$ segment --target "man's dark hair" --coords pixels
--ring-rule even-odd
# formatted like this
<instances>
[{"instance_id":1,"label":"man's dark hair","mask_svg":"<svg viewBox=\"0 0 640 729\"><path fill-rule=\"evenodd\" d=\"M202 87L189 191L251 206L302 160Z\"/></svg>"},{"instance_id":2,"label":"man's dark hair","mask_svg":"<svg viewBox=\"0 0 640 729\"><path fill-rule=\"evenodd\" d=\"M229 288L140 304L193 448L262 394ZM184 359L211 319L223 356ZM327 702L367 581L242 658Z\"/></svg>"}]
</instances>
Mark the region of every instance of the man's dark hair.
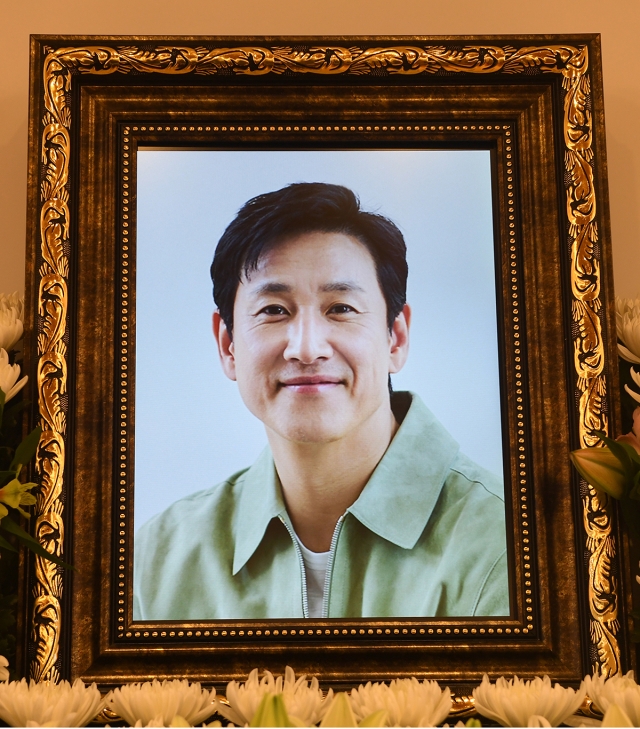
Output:
<instances>
[{"instance_id":1,"label":"man's dark hair","mask_svg":"<svg viewBox=\"0 0 640 729\"><path fill-rule=\"evenodd\" d=\"M378 214L361 211L358 197L346 187L324 183L295 183L278 190L256 196L243 205L218 242L211 268L214 300L230 334L233 327L233 310L237 288L243 275L249 277L251 272L257 269L261 256L276 245L297 236L312 232L339 233L355 238L367 248L374 260L379 284L386 302L389 330L405 304L407 275L406 246L402 233L392 221Z\"/></svg>"}]
</instances>

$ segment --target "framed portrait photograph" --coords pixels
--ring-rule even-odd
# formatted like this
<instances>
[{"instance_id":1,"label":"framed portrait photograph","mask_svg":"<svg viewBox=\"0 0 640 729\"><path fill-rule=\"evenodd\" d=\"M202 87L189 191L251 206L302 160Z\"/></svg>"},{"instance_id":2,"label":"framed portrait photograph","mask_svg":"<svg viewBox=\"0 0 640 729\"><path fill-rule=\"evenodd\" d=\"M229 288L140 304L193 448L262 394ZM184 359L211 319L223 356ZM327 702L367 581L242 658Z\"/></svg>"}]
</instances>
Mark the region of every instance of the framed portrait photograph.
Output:
<instances>
[{"instance_id":1,"label":"framed portrait photograph","mask_svg":"<svg viewBox=\"0 0 640 729\"><path fill-rule=\"evenodd\" d=\"M473 502L471 522L461 518L458 504L454 523L442 515L448 531L482 527L492 511L479 518L478 510L496 508L495 543L486 544L486 564L479 570L477 556L466 567L442 557L449 547L460 558L459 537L436 538L433 534L425 542L438 545L433 561L449 572L465 571L465 590L449 598L443 586L417 593L414 601L404 589L389 595L387 583L398 559L410 563L412 548L399 536L408 527L403 502L413 510L419 507L411 493L396 493L372 506L367 525L379 518L378 538L395 539L393 554L377 554L374 542L364 572L348 579L355 583L344 607L327 604L326 617L396 617L484 615L482 610L509 612L503 492L503 463L498 355L491 150L466 149L416 150L265 151L161 150L139 148L137 162L135 465L134 532L156 515L185 524L192 534L194 512L209 507L222 511L216 485L255 462L268 444L261 414L269 430L272 417L262 410L252 414L252 393L241 396L238 384L228 378L220 365L212 329L211 261L214 242L247 199L300 186L291 206L307 228L310 214L303 205L353 203L345 188L357 195L364 210L384 211L403 223L409 272L406 299L410 308L410 356L392 379L392 390L413 392L429 407L446 429L425 439L452 436L477 470L466 474L486 492L486 503L470 493L460 497ZM170 619L305 616L301 600L258 598L258 585L243 578L250 596L243 595L232 605L205 590L214 555L202 556L202 569L196 567L177 525L156 520L141 531L145 551L134 569L134 616ZM278 358L276 379L344 375L343 368L357 378L360 367L369 366L372 353L356 335L369 332L354 320L372 308L368 300L336 299L334 290L327 301L318 301L332 325L345 328L357 365L344 353L323 351L325 347L340 348L329 331L319 333L318 352L301 356L293 351ZM170 340L189 352L189 369L177 352L158 366L158 352ZM466 357L460 357L458 333L465 330L474 355L474 376L469 378ZM339 262L340 275L327 271L320 287L354 279L347 260ZM435 458L425 458L424 473L407 473L407 479L420 481L419 493L432 493L424 484ZM417 439L401 455L417 470L417 453L428 445ZM383 351L383 376L374 389L388 399L388 354ZM415 536L423 533L434 508L432 494L427 500ZM275 297L250 310L251 321L260 321L260 308L288 303ZM289 212L289 204L275 197L279 223ZM251 380L271 371L256 353L258 372L251 371ZM225 533L223 539L239 550L241 538L238 533ZM197 387L198 408L184 408L194 395L194 383L208 383ZM330 314L332 307L356 307L358 313ZM182 249L180 264L175 266L176 241L189 241ZM314 272L327 250L311 252ZM286 336L285 350L299 333L293 325ZM417 565L409 564L407 586L415 581ZM207 512L201 530L207 533L214 517ZM336 227L344 227L352 214L347 208ZM176 535L174 547L167 547L167 528ZM178 483L166 479L166 472L181 473ZM402 186L389 188L388 179L402 178ZM349 431L366 418L360 416L346 425ZM188 579L166 578L173 569ZM237 278L238 271L223 271L224 278ZM189 180L178 189L170 182L176 179ZM196 504L190 494L207 490ZM422 565L429 560L428 550L417 558ZM292 284L299 289L304 281L300 274ZM357 408L368 416L364 397ZM158 291L172 291L171 297L158 297ZM306 322L301 337L314 328ZM211 413L225 413L225 418L213 419ZM183 495L189 500L170 508ZM386 567L375 567L378 560L387 560ZM384 307L378 317L387 325ZM374 582L363 592L364 581ZM399 530L395 538L386 529Z\"/></svg>"},{"instance_id":2,"label":"framed portrait photograph","mask_svg":"<svg viewBox=\"0 0 640 729\"><path fill-rule=\"evenodd\" d=\"M569 469L569 450L598 444L597 431L616 432L618 404L599 41L596 36L512 38L279 38L33 37L27 308L36 313L24 356L39 391L33 419L44 427L35 467L41 483L34 532L45 548L75 565L71 574L37 557L24 566L23 660L33 678L80 677L104 686L151 677L184 677L220 685L257 667L314 673L334 687L410 675L446 680L460 696L483 675L548 673L555 680L574 682L595 668L609 676L628 667L627 608L621 596L630 569L612 506Z\"/></svg>"}]
</instances>

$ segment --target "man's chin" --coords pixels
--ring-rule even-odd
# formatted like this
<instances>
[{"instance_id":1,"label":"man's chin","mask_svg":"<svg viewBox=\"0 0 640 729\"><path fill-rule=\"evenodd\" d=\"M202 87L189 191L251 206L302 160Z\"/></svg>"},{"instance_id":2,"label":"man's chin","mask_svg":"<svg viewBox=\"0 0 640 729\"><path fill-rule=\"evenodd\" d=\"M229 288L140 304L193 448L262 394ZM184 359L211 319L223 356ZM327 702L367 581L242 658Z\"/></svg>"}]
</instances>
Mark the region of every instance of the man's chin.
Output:
<instances>
[{"instance_id":1,"label":"man's chin","mask_svg":"<svg viewBox=\"0 0 640 729\"><path fill-rule=\"evenodd\" d=\"M339 440L344 434L345 429L342 423L338 421L337 412L326 412L322 417L318 414L297 414L284 418L273 428L280 436L289 441L304 444L319 444L333 442Z\"/></svg>"},{"instance_id":2,"label":"man's chin","mask_svg":"<svg viewBox=\"0 0 640 729\"><path fill-rule=\"evenodd\" d=\"M282 437L292 443L296 443L302 445L320 445L338 441L342 438L342 433L335 428L311 428L308 426L291 429L281 433Z\"/></svg>"}]
</instances>

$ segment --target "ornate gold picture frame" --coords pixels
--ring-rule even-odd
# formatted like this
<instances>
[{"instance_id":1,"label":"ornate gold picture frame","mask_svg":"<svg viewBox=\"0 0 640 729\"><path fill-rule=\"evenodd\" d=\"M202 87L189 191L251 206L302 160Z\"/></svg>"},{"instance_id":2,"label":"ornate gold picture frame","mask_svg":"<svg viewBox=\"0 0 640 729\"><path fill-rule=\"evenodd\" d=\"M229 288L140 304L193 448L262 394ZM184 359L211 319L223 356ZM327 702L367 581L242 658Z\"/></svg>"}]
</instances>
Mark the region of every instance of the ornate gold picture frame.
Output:
<instances>
[{"instance_id":1,"label":"ornate gold picture frame","mask_svg":"<svg viewBox=\"0 0 640 729\"><path fill-rule=\"evenodd\" d=\"M596 430L614 432L618 402L599 39L594 34L573 37L297 38L32 37L27 310L33 312L25 354L38 395L33 419L44 427L35 467L41 484L33 530L45 548L75 565L73 575L37 557L25 566L22 660L33 679L82 678L106 686L140 678L182 676L218 684L245 675L252 667L281 669L287 664L337 686L410 675L446 680L461 693L483 674L549 674L558 681L576 681L595 668L610 676L629 666L624 585L628 571L611 506L569 469L568 450L597 444ZM133 622L131 602L135 357L136 154L139 146L165 148L268 149L489 149L492 155L501 379L512 613L506 618L267 620L263 621Z\"/></svg>"}]
</instances>

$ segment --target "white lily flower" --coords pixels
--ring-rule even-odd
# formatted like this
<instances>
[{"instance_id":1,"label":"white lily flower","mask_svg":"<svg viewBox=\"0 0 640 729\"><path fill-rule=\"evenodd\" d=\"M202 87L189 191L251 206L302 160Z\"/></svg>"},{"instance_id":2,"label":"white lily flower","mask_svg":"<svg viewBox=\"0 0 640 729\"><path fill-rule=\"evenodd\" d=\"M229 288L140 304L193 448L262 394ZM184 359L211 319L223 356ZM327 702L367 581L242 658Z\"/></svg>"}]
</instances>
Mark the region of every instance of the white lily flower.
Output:
<instances>
[{"instance_id":1,"label":"white lily flower","mask_svg":"<svg viewBox=\"0 0 640 729\"><path fill-rule=\"evenodd\" d=\"M616 320L617 336L623 342L618 344L618 348L620 356L627 361L636 364L640 364L640 299L623 299L616 296Z\"/></svg>"},{"instance_id":2,"label":"white lily flower","mask_svg":"<svg viewBox=\"0 0 640 729\"><path fill-rule=\"evenodd\" d=\"M305 674L296 679L294 670L287 665L284 676L275 677L267 670L261 680L257 669L252 670L244 685L232 680L227 686L226 698L229 705L216 700L216 711L234 724L241 726L250 724L264 696L268 694L281 694L288 715L294 723L309 726L317 724L324 716L333 696L333 691L330 689L325 699L315 677L308 683Z\"/></svg>"},{"instance_id":3,"label":"white lily flower","mask_svg":"<svg viewBox=\"0 0 640 729\"><path fill-rule=\"evenodd\" d=\"M176 717L181 717L192 726L203 721L214 713L216 696L215 690L209 691L202 689L199 683L190 683L186 680L165 680L161 682L155 679L151 682L135 683L123 686L113 691L108 707L132 725L139 721L141 726L149 726L153 725L169 727Z\"/></svg>"},{"instance_id":4,"label":"white lily flower","mask_svg":"<svg viewBox=\"0 0 640 729\"><path fill-rule=\"evenodd\" d=\"M0 347L10 351L23 335L23 298L16 292L10 295L0 294Z\"/></svg>"},{"instance_id":5,"label":"white lily flower","mask_svg":"<svg viewBox=\"0 0 640 729\"><path fill-rule=\"evenodd\" d=\"M627 715L634 726L640 725L640 687L635 681L633 671L629 671L625 676L616 676L606 679L602 675L586 676L584 681L587 694L603 714L607 712L610 706L615 705Z\"/></svg>"},{"instance_id":6,"label":"white lily flower","mask_svg":"<svg viewBox=\"0 0 640 729\"><path fill-rule=\"evenodd\" d=\"M423 727L436 726L443 722L451 711L451 694L448 688L441 689L436 681L419 681L413 677L408 679L395 679L389 684L369 682L352 690L350 695L352 708L357 720L361 720L377 711L387 711L388 726Z\"/></svg>"},{"instance_id":7,"label":"white lily flower","mask_svg":"<svg viewBox=\"0 0 640 729\"><path fill-rule=\"evenodd\" d=\"M9 356L6 350L0 347L0 388L5 392L5 403L17 394L27 382L28 376L23 377L21 380L17 381L20 375L20 367L17 363L13 365L9 364Z\"/></svg>"},{"instance_id":8,"label":"white lily flower","mask_svg":"<svg viewBox=\"0 0 640 729\"><path fill-rule=\"evenodd\" d=\"M485 673L481 684L473 690L473 694L477 711L486 717L496 721L503 726L517 727L528 726L531 720L533 726L541 726L541 717L552 726L558 726L578 710L586 694L584 681L577 691L570 688L563 688L558 684L552 685L548 676L538 677L530 681L524 681L514 677L510 682L501 676L493 685Z\"/></svg>"},{"instance_id":9,"label":"white lily flower","mask_svg":"<svg viewBox=\"0 0 640 729\"><path fill-rule=\"evenodd\" d=\"M615 704L611 704L605 713L601 725L603 727L614 727L618 728L625 727L634 727L635 725L621 708Z\"/></svg>"},{"instance_id":10,"label":"white lily flower","mask_svg":"<svg viewBox=\"0 0 640 729\"><path fill-rule=\"evenodd\" d=\"M108 696L103 699L95 683L88 687L78 678L72 685L65 680L57 684L49 682L36 683L32 680L28 683L25 679L8 683L0 683L0 718L12 727L24 727L48 726L57 727L84 727L105 707Z\"/></svg>"}]
</instances>

